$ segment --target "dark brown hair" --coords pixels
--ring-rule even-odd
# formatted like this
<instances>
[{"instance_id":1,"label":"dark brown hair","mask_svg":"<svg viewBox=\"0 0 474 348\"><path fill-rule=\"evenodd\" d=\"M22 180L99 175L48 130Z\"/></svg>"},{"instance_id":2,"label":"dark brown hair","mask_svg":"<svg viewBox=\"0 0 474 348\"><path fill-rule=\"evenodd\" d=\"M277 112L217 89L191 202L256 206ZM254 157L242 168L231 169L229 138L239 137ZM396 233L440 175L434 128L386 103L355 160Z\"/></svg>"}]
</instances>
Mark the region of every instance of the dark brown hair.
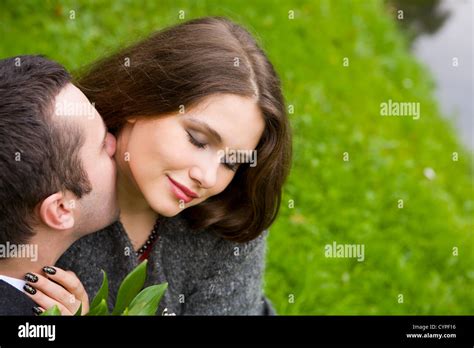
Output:
<instances>
[{"instance_id":1,"label":"dark brown hair","mask_svg":"<svg viewBox=\"0 0 474 348\"><path fill-rule=\"evenodd\" d=\"M272 224L279 209L283 184L288 174L291 160L291 135L279 79L272 65L265 54L252 37L245 29L229 20L221 17L207 17L189 21L160 31L140 42L98 62L89 67L79 80L78 85L96 107L110 129L117 134L128 118L134 116L157 116L177 112L182 104L189 109L210 95L224 93L250 97L255 97L265 120L265 129L257 147L258 165L253 168L248 165L240 165L233 180L223 192L193 207L186 209L182 213L194 229L211 227L224 238L240 242L244 242L254 239Z\"/></svg>"},{"instance_id":2,"label":"dark brown hair","mask_svg":"<svg viewBox=\"0 0 474 348\"><path fill-rule=\"evenodd\" d=\"M1 60L0 61L0 243L25 243L33 234L32 226L36 220L34 214L35 206L50 195L56 192L69 190L79 198L91 190L87 175L82 168L79 152L84 140L82 132L75 127L59 120L52 120L55 96L70 82L70 76L62 66L41 56L20 56Z\"/></svg>"}]
</instances>

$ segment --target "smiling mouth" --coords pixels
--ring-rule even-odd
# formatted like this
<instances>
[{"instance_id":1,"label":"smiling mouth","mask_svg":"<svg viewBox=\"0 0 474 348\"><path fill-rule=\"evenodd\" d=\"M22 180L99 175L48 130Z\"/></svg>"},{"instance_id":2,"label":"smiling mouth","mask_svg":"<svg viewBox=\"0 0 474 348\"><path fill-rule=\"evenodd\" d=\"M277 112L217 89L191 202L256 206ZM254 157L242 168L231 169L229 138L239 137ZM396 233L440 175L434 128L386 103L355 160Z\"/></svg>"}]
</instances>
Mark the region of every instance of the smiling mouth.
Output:
<instances>
[{"instance_id":1,"label":"smiling mouth","mask_svg":"<svg viewBox=\"0 0 474 348\"><path fill-rule=\"evenodd\" d=\"M180 184L172 179L168 176L167 176L169 180L171 188L176 197L180 200L182 200L186 203L187 203L191 202L194 198L198 198L198 195L183 185Z\"/></svg>"}]
</instances>

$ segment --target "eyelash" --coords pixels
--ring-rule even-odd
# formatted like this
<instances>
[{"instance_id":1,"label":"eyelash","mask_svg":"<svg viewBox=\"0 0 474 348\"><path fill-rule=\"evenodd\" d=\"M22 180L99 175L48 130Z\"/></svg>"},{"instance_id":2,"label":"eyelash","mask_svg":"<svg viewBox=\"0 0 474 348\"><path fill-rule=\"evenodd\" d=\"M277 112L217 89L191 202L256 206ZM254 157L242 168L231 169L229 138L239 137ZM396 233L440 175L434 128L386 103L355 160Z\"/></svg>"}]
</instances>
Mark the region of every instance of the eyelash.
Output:
<instances>
[{"instance_id":1,"label":"eyelash","mask_svg":"<svg viewBox=\"0 0 474 348\"><path fill-rule=\"evenodd\" d=\"M228 163L221 163L224 164L225 167L234 172L236 171L238 167L237 165L233 165Z\"/></svg>"},{"instance_id":2,"label":"eyelash","mask_svg":"<svg viewBox=\"0 0 474 348\"><path fill-rule=\"evenodd\" d=\"M207 144L204 144L199 142L187 131L186 131L189 140L191 144L192 144L198 148L202 149L206 148ZM224 166L230 170L235 172L237 169L237 167L232 165L228 163L222 163Z\"/></svg>"},{"instance_id":3,"label":"eyelash","mask_svg":"<svg viewBox=\"0 0 474 348\"><path fill-rule=\"evenodd\" d=\"M198 142L187 130L187 134L190 142L197 147L203 149L205 148L207 144L205 144Z\"/></svg>"}]
</instances>

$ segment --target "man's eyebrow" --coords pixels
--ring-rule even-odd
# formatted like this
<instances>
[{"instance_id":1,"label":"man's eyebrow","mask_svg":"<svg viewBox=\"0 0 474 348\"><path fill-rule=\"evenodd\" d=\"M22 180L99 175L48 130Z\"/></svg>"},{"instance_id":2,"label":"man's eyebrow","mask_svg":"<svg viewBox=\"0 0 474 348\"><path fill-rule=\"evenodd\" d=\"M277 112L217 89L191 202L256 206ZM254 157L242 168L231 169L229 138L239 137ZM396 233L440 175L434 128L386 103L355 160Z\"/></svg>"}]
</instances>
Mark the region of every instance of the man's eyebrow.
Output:
<instances>
[{"instance_id":1,"label":"man's eyebrow","mask_svg":"<svg viewBox=\"0 0 474 348\"><path fill-rule=\"evenodd\" d=\"M188 117L187 120L203 128L214 138L217 143L218 144L222 144L222 138L218 132L211 127L205 122L201 120L192 117Z\"/></svg>"}]
</instances>

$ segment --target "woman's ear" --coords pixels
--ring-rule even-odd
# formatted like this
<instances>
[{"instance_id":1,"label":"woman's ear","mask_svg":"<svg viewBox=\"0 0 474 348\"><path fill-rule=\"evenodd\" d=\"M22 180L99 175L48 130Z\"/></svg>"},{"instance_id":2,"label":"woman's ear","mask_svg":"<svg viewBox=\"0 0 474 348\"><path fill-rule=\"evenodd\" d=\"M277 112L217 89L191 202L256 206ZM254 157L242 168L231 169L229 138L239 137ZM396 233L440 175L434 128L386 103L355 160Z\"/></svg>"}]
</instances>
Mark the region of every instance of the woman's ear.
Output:
<instances>
[{"instance_id":1,"label":"woman's ear","mask_svg":"<svg viewBox=\"0 0 474 348\"><path fill-rule=\"evenodd\" d=\"M65 196L62 192L58 192L49 196L40 203L39 212L39 216L42 222L49 227L53 229L60 230L66 230L72 228L74 225L74 201L67 201Z\"/></svg>"},{"instance_id":2,"label":"woman's ear","mask_svg":"<svg viewBox=\"0 0 474 348\"><path fill-rule=\"evenodd\" d=\"M135 118L128 118L126 121L129 123L133 124L138 120Z\"/></svg>"}]
</instances>

